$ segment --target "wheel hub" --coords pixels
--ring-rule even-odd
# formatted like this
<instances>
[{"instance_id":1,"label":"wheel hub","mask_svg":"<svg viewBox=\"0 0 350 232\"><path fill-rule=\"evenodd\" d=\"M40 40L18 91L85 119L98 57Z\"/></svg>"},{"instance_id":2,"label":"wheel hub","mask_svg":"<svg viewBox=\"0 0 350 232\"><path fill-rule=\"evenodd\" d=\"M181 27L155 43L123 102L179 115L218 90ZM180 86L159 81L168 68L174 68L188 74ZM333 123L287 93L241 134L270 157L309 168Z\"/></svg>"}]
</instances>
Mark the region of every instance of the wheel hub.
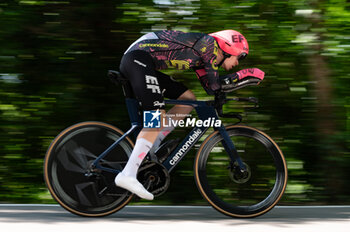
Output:
<instances>
[{"instance_id":1,"label":"wheel hub","mask_svg":"<svg viewBox=\"0 0 350 232\"><path fill-rule=\"evenodd\" d=\"M244 162L243 163L246 169L244 170L242 170L237 162L234 163L229 166L229 175L232 181L236 183L241 184L245 183L249 181L251 177L251 170L249 166Z\"/></svg>"}]
</instances>

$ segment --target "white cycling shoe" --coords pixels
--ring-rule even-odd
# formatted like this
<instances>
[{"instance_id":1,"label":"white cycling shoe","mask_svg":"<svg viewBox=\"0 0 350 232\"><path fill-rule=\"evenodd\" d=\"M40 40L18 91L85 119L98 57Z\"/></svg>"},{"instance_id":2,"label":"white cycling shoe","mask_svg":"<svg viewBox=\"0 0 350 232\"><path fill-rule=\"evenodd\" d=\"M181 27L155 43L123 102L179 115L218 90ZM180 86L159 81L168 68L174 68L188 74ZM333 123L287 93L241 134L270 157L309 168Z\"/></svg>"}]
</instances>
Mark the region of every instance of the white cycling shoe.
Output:
<instances>
[{"instance_id":1,"label":"white cycling shoe","mask_svg":"<svg viewBox=\"0 0 350 232\"><path fill-rule=\"evenodd\" d=\"M115 179L115 184L119 187L123 188L135 194L141 198L149 200L153 200L154 199L154 195L147 191L139 181L135 178L130 176L125 176L122 172L118 174Z\"/></svg>"}]
</instances>

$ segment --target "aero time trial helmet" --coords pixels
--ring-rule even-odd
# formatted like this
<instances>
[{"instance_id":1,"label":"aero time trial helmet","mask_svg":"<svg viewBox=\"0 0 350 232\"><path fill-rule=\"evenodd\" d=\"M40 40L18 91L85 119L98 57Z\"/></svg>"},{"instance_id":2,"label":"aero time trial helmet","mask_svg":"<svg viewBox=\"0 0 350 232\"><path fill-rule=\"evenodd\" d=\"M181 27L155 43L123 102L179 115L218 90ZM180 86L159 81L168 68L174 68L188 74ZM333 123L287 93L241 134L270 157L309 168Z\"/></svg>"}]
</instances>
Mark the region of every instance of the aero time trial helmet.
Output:
<instances>
[{"instance_id":1,"label":"aero time trial helmet","mask_svg":"<svg viewBox=\"0 0 350 232\"><path fill-rule=\"evenodd\" d=\"M243 59L247 56L249 52L249 48L248 43L246 39L242 34L237 31L233 30L222 30L224 31L220 31L209 34L210 36L214 37L218 44L221 50L222 49L226 54L237 56L239 60Z\"/></svg>"}]
</instances>

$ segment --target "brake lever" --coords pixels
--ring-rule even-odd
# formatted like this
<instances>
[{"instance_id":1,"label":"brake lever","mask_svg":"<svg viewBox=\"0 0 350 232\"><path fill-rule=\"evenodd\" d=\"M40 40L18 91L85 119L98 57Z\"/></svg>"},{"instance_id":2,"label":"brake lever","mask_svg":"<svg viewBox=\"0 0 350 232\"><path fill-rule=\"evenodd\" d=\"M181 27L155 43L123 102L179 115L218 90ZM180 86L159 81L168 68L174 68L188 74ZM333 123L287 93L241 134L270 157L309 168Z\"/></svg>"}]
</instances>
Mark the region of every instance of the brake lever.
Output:
<instances>
[{"instance_id":1,"label":"brake lever","mask_svg":"<svg viewBox=\"0 0 350 232\"><path fill-rule=\"evenodd\" d=\"M254 103L254 106L252 107L247 107L250 108L256 108L260 107L258 105L258 99L254 97L242 98L244 97L238 97L234 98L231 98L226 100L231 100L243 102L243 101L248 102Z\"/></svg>"},{"instance_id":2,"label":"brake lever","mask_svg":"<svg viewBox=\"0 0 350 232\"><path fill-rule=\"evenodd\" d=\"M236 98L232 98L232 100L241 101L245 101L255 103L257 104L258 103L258 99L254 97L250 97L246 98L242 97L238 97Z\"/></svg>"},{"instance_id":3,"label":"brake lever","mask_svg":"<svg viewBox=\"0 0 350 232\"><path fill-rule=\"evenodd\" d=\"M257 104L258 104L258 99L254 97L248 97L250 103L251 102Z\"/></svg>"},{"instance_id":4,"label":"brake lever","mask_svg":"<svg viewBox=\"0 0 350 232\"><path fill-rule=\"evenodd\" d=\"M254 109L259 107L258 103L258 99L254 97L249 97L248 99L250 100L248 101L254 103L254 107L247 107L250 108Z\"/></svg>"},{"instance_id":5,"label":"brake lever","mask_svg":"<svg viewBox=\"0 0 350 232\"><path fill-rule=\"evenodd\" d=\"M221 117L226 118L234 118L239 120L240 121L236 123L238 123L242 122L242 116L240 114L230 113L223 113L218 115Z\"/></svg>"}]
</instances>

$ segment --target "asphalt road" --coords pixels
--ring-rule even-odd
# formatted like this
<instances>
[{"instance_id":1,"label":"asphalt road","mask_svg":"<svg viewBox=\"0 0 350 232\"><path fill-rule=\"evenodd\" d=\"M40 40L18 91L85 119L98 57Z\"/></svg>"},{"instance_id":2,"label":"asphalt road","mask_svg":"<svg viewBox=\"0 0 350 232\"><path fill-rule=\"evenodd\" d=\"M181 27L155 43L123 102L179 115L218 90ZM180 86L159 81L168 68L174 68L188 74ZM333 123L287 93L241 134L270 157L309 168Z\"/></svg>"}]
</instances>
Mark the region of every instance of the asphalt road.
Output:
<instances>
[{"instance_id":1,"label":"asphalt road","mask_svg":"<svg viewBox=\"0 0 350 232\"><path fill-rule=\"evenodd\" d=\"M49 232L54 231L61 232L67 231L78 232L108 232L112 231L118 232L125 231L129 232L140 231L145 232L172 231L185 232L189 231L198 232L206 231L219 232L245 232L250 231L259 232L263 231L274 232L288 231L299 232L319 232L323 231L332 232L350 232L350 206L316 206L304 207L298 206L276 207L268 213L257 218L251 219L233 219L222 214L209 207L177 206L128 206L113 215L101 218L87 218L74 215L66 211L58 205L16 205L0 204L0 232L7 232L22 231Z\"/></svg>"}]
</instances>

